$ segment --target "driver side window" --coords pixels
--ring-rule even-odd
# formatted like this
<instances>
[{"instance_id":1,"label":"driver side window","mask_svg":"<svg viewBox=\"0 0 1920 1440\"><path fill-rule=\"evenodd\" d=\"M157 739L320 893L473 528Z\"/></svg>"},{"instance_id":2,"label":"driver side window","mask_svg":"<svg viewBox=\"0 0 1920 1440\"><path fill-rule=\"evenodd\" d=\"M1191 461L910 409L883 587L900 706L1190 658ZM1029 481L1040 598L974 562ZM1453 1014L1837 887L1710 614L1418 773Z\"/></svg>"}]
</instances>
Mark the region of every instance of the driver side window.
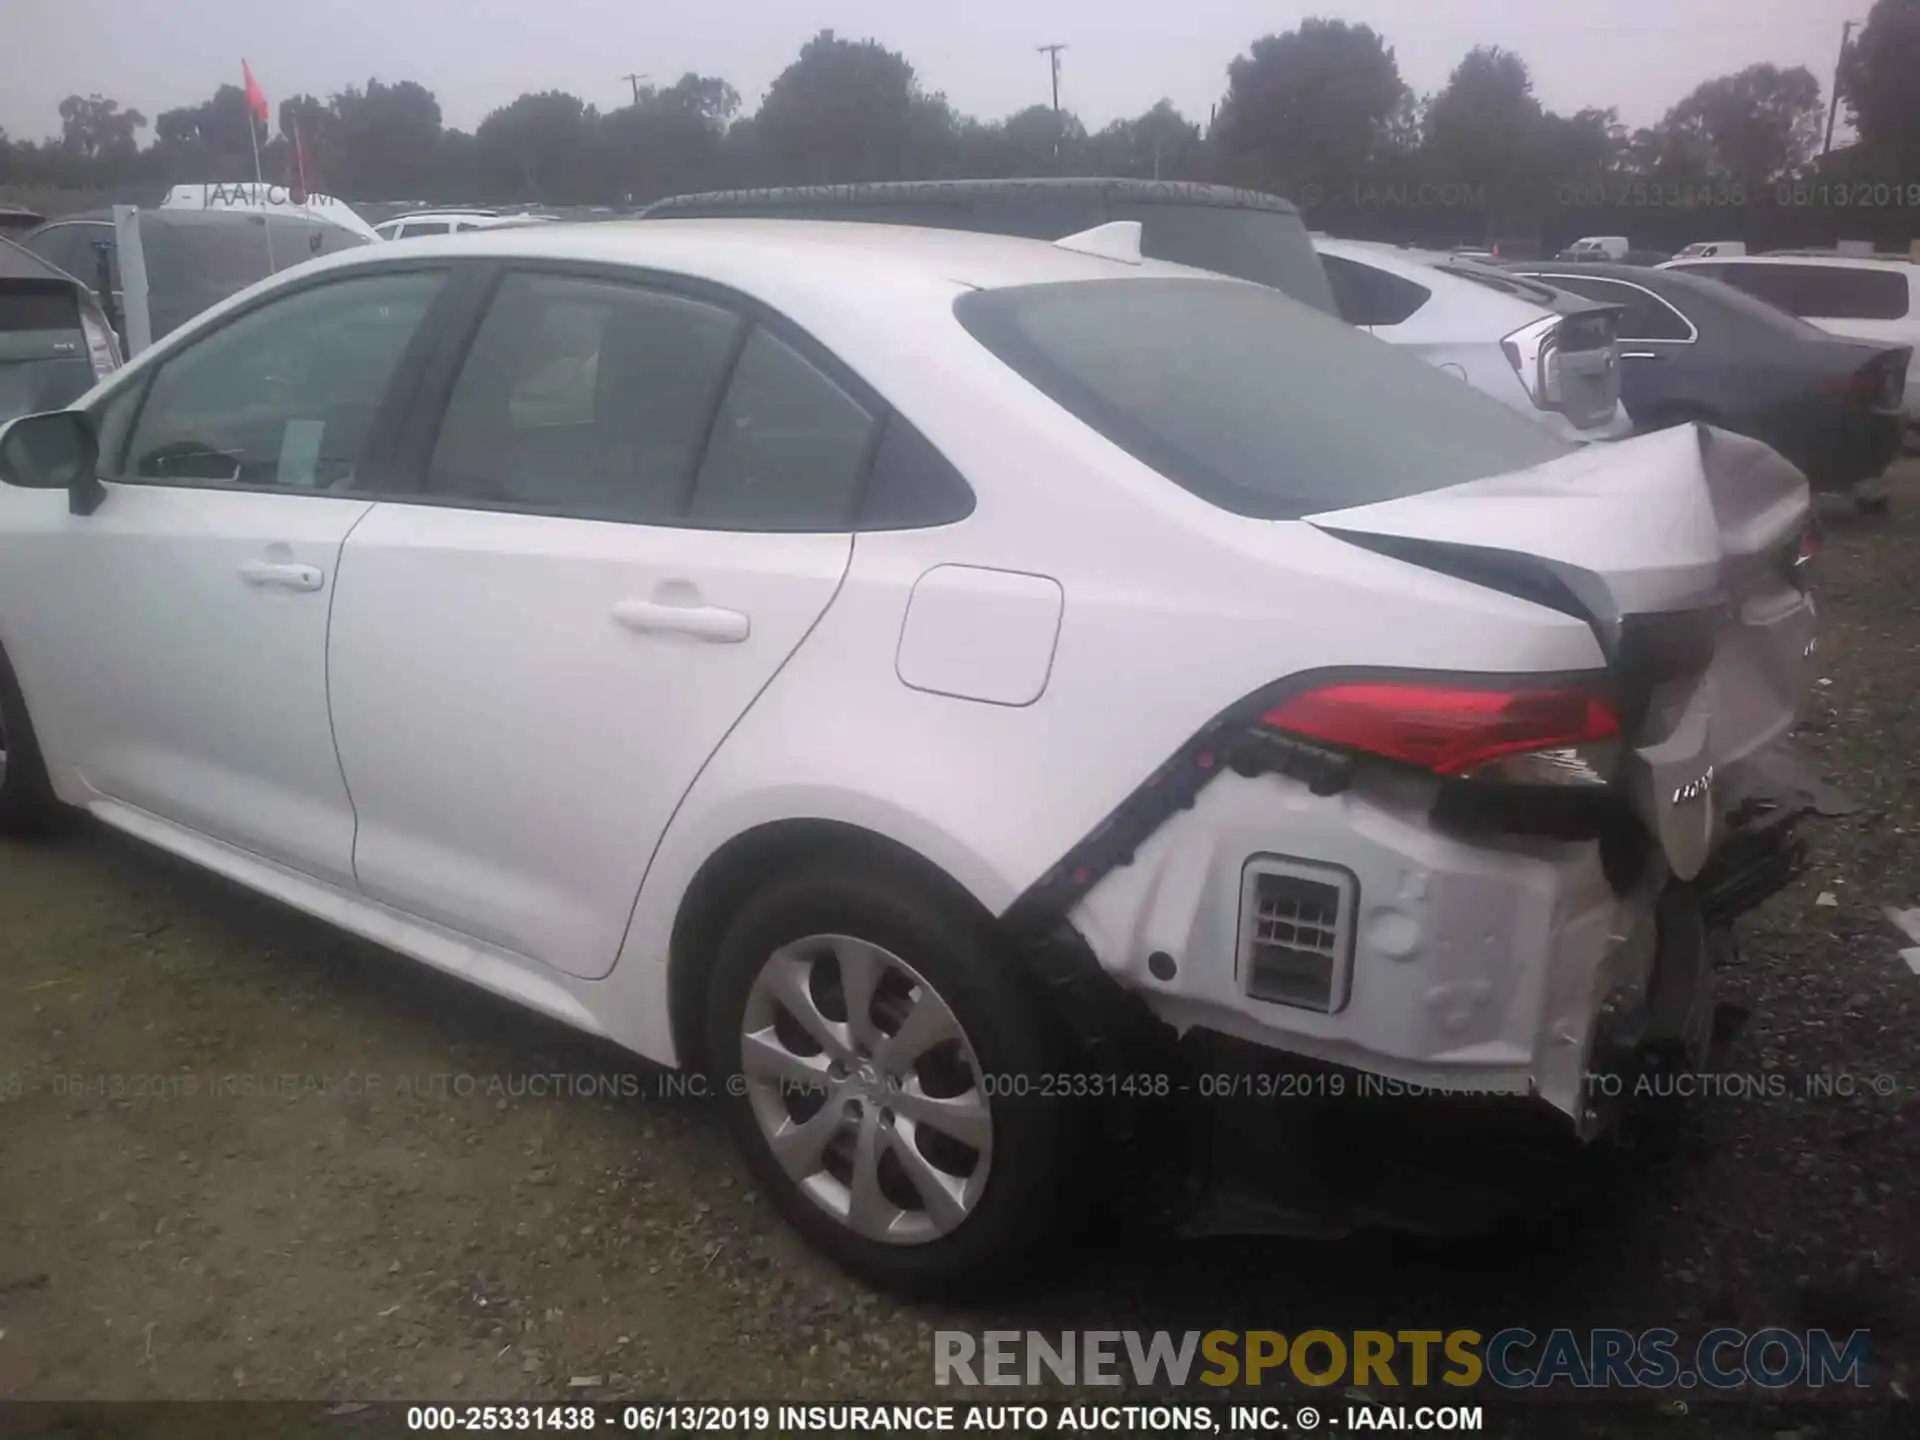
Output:
<instances>
[{"instance_id":1,"label":"driver side window","mask_svg":"<svg viewBox=\"0 0 1920 1440\"><path fill-rule=\"evenodd\" d=\"M351 490L378 412L396 369L446 278L444 272L407 271L344 279L270 302L206 335L157 366L134 426L121 476L128 481Z\"/></svg>"}]
</instances>

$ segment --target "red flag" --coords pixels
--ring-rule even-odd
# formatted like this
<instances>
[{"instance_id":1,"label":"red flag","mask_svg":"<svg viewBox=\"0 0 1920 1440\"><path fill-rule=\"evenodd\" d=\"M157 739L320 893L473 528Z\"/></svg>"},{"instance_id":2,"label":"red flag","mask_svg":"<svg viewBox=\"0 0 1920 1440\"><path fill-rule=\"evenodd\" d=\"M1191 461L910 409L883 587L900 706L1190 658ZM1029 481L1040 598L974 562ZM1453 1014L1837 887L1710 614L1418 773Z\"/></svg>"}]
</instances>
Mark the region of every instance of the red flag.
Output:
<instances>
[{"instance_id":1,"label":"red flag","mask_svg":"<svg viewBox=\"0 0 1920 1440\"><path fill-rule=\"evenodd\" d=\"M246 102L250 110L263 125L269 121L269 108L267 99L253 76L248 64L243 58L243 69Z\"/></svg>"}]
</instances>

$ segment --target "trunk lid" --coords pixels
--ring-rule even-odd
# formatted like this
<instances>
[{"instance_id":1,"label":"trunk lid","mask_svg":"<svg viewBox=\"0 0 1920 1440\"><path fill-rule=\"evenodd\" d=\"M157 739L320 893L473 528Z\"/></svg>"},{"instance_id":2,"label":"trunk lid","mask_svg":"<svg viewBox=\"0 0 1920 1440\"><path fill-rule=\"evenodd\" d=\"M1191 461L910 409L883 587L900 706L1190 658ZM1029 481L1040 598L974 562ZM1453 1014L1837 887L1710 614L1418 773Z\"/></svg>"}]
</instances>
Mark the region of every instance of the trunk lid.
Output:
<instances>
[{"instance_id":1,"label":"trunk lid","mask_svg":"<svg viewBox=\"0 0 1920 1440\"><path fill-rule=\"evenodd\" d=\"M1315 527L1357 544L1579 615L1592 626L1621 689L1630 757L1626 779L1636 807L1682 880L1698 874L1715 840L1714 780L1789 732L1804 705L1814 634L1814 606L1805 588L1800 543L1811 522L1807 483L1792 465L1763 443L1709 427L1687 426L1607 447L1594 447L1529 470L1307 518Z\"/></svg>"}]
</instances>

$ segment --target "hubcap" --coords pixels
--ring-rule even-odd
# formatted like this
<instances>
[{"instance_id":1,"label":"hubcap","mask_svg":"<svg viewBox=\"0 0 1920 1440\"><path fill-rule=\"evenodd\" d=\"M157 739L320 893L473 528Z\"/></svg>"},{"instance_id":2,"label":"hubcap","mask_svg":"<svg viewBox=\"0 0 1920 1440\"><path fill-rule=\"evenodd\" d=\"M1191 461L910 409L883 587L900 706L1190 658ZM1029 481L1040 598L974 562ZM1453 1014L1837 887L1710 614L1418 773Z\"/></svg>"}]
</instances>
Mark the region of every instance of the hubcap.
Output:
<instances>
[{"instance_id":1,"label":"hubcap","mask_svg":"<svg viewBox=\"0 0 1920 1440\"><path fill-rule=\"evenodd\" d=\"M747 996L741 1034L742 1069L751 1110L775 1159L803 1193L835 1219L866 1238L890 1244L922 1244L954 1230L969 1216L984 1190L991 1160L992 1118L971 1044L948 1004L924 978L890 951L853 937L818 934L781 947L767 959Z\"/></svg>"}]
</instances>

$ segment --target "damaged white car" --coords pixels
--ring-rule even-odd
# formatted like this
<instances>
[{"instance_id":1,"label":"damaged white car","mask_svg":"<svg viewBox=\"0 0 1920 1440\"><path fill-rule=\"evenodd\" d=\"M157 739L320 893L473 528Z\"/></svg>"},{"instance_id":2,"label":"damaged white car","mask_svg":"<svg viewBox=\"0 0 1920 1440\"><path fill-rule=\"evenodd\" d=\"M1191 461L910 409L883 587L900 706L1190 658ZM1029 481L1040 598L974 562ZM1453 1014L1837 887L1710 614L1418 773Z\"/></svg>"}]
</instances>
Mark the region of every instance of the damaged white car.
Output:
<instances>
[{"instance_id":1,"label":"damaged white car","mask_svg":"<svg viewBox=\"0 0 1920 1440\"><path fill-rule=\"evenodd\" d=\"M760 1185L810 1239L875 1282L936 1289L1022 1263L1098 1188L1187 1204L1232 1193L1228 1169L1298 1176L1260 1136L1330 1102L1395 1087L1489 1094L1582 1139L1610 1123L1608 1077L1700 1055L1727 925L1792 873L1794 821L1822 798L1786 751L1814 641L1807 487L1771 450L1697 427L1577 451L1510 408L1271 289L1140 259L1125 225L1058 242L799 221L665 221L493 231L330 256L243 293L170 336L68 412L19 419L0 434L0 822L25 831L67 806L655 1061L708 1072ZM1321 1144L1315 1197L1281 1206L1337 1230L1418 1198L1353 1146Z\"/></svg>"}]
</instances>

